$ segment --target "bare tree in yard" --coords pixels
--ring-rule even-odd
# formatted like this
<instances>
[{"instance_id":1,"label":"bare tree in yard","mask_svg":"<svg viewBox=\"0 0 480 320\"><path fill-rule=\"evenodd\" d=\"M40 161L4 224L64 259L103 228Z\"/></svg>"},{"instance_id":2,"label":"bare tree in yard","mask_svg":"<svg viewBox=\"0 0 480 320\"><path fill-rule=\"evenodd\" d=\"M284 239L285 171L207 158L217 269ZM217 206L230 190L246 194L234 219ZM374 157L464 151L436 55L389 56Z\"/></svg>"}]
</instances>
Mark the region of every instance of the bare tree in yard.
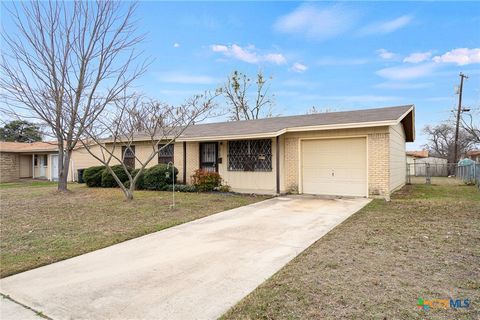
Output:
<instances>
[{"instance_id":1,"label":"bare tree in yard","mask_svg":"<svg viewBox=\"0 0 480 320\"><path fill-rule=\"evenodd\" d=\"M113 177L123 192L127 200L132 200L137 182L147 165L168 145L173 143L194 122L201 121L210 115L215 106L214 99L218 96L218 92L212 93L206 92L205 94L193 96L180 106L176 107L153 100L144 101L138 96L124 96L116 101L116 110L104 116L85 130L85 138L80 141L90 154L104 165ZM134 174L124 161L125 154L131 150L135 139L139 134L149 146L150 152L146 158L139 158L133 152L135 161L139 166ZM120 164L128 179L128 184L122 182L117 175L111 168L112 164ZM100 148L100 152L96 151L96 147ZM137 130L141 128L141 133Z\"/></svg>"},{"instance_id":2,"label":"bare tree in yard","mask_svg":"<svg viewBox=\"0 0 480 320\"><path fill-rule=\"evenodd\" d=\"M449 163L454 162L455 134L455 126L449 122L445 122L434 126L426 126L423 131L427 136L428 141L425 147L434 156L445 158L447 159ZM458 148L460 155L471 149L474 144L473 136L467 131L462 129L459 133Z\"/></svg>"},{"instance_id":3,"label":"bare tree in yard","mask_svg":"<svg viewBox=\"0 0 480 320\"><path fill-rule=\"evenodd\" d=\"M229 77L222 90L227 102L229 106L228 112L230 115L230 119L234 121L243 120L250 120L273 116L272 113L272 109L274 104L273 95L270 95L269 90L268 79L265 78L262 72L258 72L256 76L254 92L252 92L252 79L246 75L235 70ZM253 102L250 101L249 97L253 97Z\"/></svg>"},{"instance_id":4,"label":"bare tree in yard","mask_svg":"<svg viewBox=\"0 0 480 320\"><path fill-rule=\"evenodd\" d=\"M311 114L315 114L324 113L335 112L336 110L335 108L331 107L327 107L319 108L321 107L312 106L304 113L308 115Z\"/></svg>"},{"instance_id":5,"label":"bare tree in yard","mask_svg":"<svg viewBox=\"0 0 480 320\"><path fill-rule=\"evenodd\" d=\"M462 114L461 121L461 128L467 132L472 138L474 143L477 147L480 147L480 106L479 108L472 110L471 109L471 113L466 113Z\"/></svg>"},{"instance_id":6,"label":"bare tree in yard","mask_svg":"<svg viewBox=\"0 0 480 320\"><path fill-rule=\"evenodd\" d=\"M137 34L133 17L135 5L124 6L121 1L79 1L71 2L51 1L47 2L33 1L4 7L9 12L17 31L9 33L2 33L4 43L2 49L0 67L1 73L0 86L5 103L4 111L14 114L22 118L33 118L45 124L58 141L59 155L59 176L58 191L67 191L67 178L71 154L85 130L95 122L109 105L145 71L145 61L138 62L139 54L135 48L144 38Z\"/></svg>"}]
</instances>

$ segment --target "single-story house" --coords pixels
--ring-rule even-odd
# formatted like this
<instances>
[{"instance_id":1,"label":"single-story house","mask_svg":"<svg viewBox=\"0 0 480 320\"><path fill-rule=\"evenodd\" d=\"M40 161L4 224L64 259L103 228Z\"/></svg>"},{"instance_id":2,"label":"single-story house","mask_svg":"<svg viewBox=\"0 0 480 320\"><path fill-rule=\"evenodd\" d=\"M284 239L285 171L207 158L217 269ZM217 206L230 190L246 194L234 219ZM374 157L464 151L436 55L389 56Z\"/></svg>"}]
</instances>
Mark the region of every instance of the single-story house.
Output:
<instances>
[{"instance_id":1,"label":"single-story house","mask_svg":"<svg viewBox=\"0 0 480 320\"><path fill-rule=\"evenodd\" d=\"M58 178L58 148L56 143L48 142L35 142L31 143L9 142L0 142L0 182L8 182L17 180L21 178L29 178L55 180Z\"/></svg>"},{"instance_id":2,"label":"single-story house","mask_svg":"<svg viewBox=\"0 0 480 320\"><path fill-rule=\"evenodd\" d=\"M478 163L480 163L480 150L471 150L466 153L467 158L468 158Z\"/></svg>"},{"instance_id":3,"label":"single-story house","mask_svg":"<svg viewBox=\"0 0 480 320\"><path fill-rule=\"evenodd\" d=\"M428 164L430 172L429 171L430 176L448 176L448 162L446 158L436 157L430 156L428 150L422 150L420 151L407 151L407 174L414 176L426 176L426 170Z\"/></svg>"},{"instance_id":4,"label":"single-story house","mask_svg":"<svg viewBox=\"0 0 480 320\"><path fill-rule=\"evenodd\" d=\"M248 193L277 194L291 192L299 193L343 196L380 197L388 198L392 192L406 184L406 142L413 142L415 137L414 105L401 106L341 112L334 112L304 115L276 117L254 120L199 124L191 126L167 148L163 149L157 161L152 161L149 165L172 162L179 169L178 180L189 185L194 170L201 169L218 172L224 180L234 191ZM146 158L150 151L149 138L140 134L135 137L135 142L123 161L129 161L133 167L136 161L133 155L139 158ZM77 148L72 155L72 164L74 175L69 178L76 181L77 170L100 164L83 148ZM120 159L122 153L121 148L116 148Z\"/></svg>"}]
</instances>

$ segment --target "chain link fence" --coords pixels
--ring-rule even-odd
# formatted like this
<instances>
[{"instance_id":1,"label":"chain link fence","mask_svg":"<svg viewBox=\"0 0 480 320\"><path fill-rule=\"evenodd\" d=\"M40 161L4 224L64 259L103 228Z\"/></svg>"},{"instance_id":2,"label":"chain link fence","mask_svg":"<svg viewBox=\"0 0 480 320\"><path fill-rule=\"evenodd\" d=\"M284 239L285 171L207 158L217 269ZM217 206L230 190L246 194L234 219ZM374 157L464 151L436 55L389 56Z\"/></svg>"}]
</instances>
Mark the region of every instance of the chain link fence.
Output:
<instances>
[{"instance_id":1,"label":"chain link fence","mask_svg":"<svg viewBox=\"0 0 480 320\"><path fill-rule=\"evenodd\" d=\"M480 163L463 164L447 163L443 164L417 163L407 164L407 184L474 184L480 189Z\"/></svg>"}]
</instances>

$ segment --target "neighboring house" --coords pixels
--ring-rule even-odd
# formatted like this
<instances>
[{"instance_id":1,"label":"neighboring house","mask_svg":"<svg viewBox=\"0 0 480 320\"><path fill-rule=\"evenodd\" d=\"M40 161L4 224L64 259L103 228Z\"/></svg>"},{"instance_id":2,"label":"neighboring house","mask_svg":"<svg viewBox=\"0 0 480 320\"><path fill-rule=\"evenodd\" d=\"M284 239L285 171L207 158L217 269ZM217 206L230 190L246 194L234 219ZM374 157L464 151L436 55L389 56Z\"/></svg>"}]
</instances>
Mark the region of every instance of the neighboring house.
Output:
<instances>
[{"instance_id":1,"label":"neighboring house","mask_svg":"<svg viewBox=\"0 0 480 320\"><path fill-rule=\"evenodd\" d=\"M413 142L415 134L414 117L414 105L352 111L269 118L256 120L191 125L173 144L163 150L157 161L152 161L148 166L172 161L179 170L178 178L180 182L189 184L194 170L201 169L218 172L226 184L230 185L235 192L277 194L289 192L344 196L378 196L388 198L393 191L403 186L406 181L406 159L405 142ZM83 148L77 148L72 155L72 165L74 176L70 176L70 180L76 180L78 170L101 164ZM136 137L134 145L124 160L136 165L133 155L144 159L150 152L147 137L140 134ZM117 156L121 159L121 148L117 148L118 152Z\"/></svg>"},{"instance_id":2,"label":"neighboring house","mask_svg":"<svg viewBox=\"0 0 480 320\"><path fill-rule=\"evenodd\" d=\"M480 163L480 150L470 150L472 151L468 151L466 155L468 156L466 157L478 163Z\"/></svg>"},{"instance_id":3,"label":"neighboring house","mask_svg":"<svg viewBox=\"0 0 480 320\"><path fill-rule=\"evenodd\" d=\"M428 150L421 150L419 151L406 151L406 153L407 173L410 175L416 175L415 168L416 170L416 168L415 164L418 159L427 158L428 156Z\"/></svg>"},{"instance_id":4,"label":"neighboring house","mask_svg":"<svg viewBox=\"0 0 480 320\"><path fill-rule=\"evenodd\" d=\"M56 180L58 176L58 148L55 143L43 142L24 143L18 142L0 142L0 182L8 182L17 180L21 178L30 178Z\"/></svg>"},{"instance_id":5,"label":"neighboring house","mask_svg":"<svg viewBox=\"0 0 480 320\"><path fill-rule=\"evenodd\" d=\"M426 170L428 164L430 172L429 171L430 176L448 176L448 162L446 158L435 157L429 156L428 150L423 150L419 151L406 151L407 159L407 164L408 168L407 173L413 176L426 176Z\"/></svg>"}]
</instances>

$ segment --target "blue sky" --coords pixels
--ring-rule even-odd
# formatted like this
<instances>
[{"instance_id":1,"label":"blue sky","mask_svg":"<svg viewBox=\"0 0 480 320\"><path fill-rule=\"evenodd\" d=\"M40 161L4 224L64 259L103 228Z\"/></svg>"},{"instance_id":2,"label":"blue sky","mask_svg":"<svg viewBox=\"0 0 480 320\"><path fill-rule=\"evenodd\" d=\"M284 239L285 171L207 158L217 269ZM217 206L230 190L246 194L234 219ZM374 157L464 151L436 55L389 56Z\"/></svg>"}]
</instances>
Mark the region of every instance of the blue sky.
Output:
<instances>
[{"instance_id":1,"label":"blue sky","mask_svg":"<svg viewBox=\"0 0 480 320\"><path fill-rule=\"evenodd\" d=\"M420 130L427 124L433 124L448 118L458 99L454 89L459 80L458 74L462 71L470 77L465 84L464 106L480 107L480 2L319 2L312 3L290 2L139 2L137 14L140 30L147 33L146 42L142 45L147 55L155 59L147 73L137 84L145 93L170 103L179 103L192 94L218 87L234 69L252 75L259 70L272 77L271 92L275 94L275 113L284 115L303 114L312 106L338 111L375 107L409 104L416 104L417 142L406 147L410 149L418 148L426 142Z\"/></svg>"}]
</instances>

